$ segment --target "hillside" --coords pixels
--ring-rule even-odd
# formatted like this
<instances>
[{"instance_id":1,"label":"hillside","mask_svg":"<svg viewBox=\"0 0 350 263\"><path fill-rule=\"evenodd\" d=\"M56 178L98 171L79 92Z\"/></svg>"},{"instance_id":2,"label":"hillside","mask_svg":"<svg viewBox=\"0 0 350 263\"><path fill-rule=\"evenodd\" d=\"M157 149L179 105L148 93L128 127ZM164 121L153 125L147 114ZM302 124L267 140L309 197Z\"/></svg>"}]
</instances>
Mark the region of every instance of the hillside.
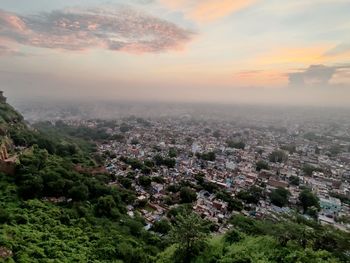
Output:
<instances>
[{"instance_id":1,"label":"hillside","mask_svg":"<svg viewBox=\"0 0 350 263\"><path fill-rule=\"evenodd\" d=\"M161 246L157 237L143 229L143 220L136 215L133 219L126 215L126 205L133 201L133 194L117 187L109 187L108 182L112 179L107 173L89 174L89 169L76 169L77 163L81 167L97 167L94 158L93 147L88 147L92 143L81 139L70 136L52 132L48 134L37 130L29 129L25 124L20 114L7 104L0 103L1 110L2 140L11 142L12 149L11 155L18 155L14 176L0 173L0 262L151 262L150 258L158 252Z\"/></svg>"},{"instance_id":2,"label":"hillside","mask_svg":"<svg viewBox=\"0 0 350 263\"><path fill-rule=\"evenodd\" d=\"M14 125L23 126L23 119L22 115L17 112L13 107L6 103L0 103L0 135L4 135L7 133L9 128Z\"/></svg>"}]
</instances>

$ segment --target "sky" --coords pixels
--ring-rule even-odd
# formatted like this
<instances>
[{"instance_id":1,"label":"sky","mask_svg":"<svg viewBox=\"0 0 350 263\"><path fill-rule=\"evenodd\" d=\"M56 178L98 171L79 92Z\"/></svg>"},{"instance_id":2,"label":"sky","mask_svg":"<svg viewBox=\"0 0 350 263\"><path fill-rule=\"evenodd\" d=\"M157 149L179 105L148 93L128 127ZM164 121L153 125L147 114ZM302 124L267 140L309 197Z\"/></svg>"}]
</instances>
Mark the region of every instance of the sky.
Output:
<instances>
[{"instance_id":1,"label":"sky","mask_svg":"<svg viewBox=\"0 0 350 263\"><path fill-rule=\"evenodd\" d=\"M151 0L0 0L0 89L4 90L7 96L18 100L41 99L58 99L203 102L324 106L350 107L350 0L342 0Z\"/></svg>"}]
</instances>

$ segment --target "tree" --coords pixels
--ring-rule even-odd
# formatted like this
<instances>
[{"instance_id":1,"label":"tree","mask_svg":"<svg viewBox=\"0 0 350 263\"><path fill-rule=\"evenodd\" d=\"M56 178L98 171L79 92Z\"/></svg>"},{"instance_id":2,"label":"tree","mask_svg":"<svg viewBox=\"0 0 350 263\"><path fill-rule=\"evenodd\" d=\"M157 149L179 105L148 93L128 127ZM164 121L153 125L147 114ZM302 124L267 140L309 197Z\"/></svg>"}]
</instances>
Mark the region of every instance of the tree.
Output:
<instances>
[{"instance_id":1,"label":"tree","mask_svg":"<svg viewBox=\"0 0 350 263\"><path fill-rule=\"evenodd\" d=\"M287 151L291 154L295 153L296 151L296 145L292 144L291 145L287 145L281 146L281 149Z\"/></svg>"},{"instance_id":2,"label":"tree","mask_svg":"<svg viewBox=\"0 0 350 263\"><path fill-rule=\"evenodd\" d=\"M144 187L150 187L152 182L151 178L147 176L140 176L138 179L139 184Z\"/></svg>"},{"instance_id":3,"label":"tree","mask_svg":"<svg viewBox=\"0 0 350 263\"><path fill-rule=\"evenodd\" d=\"M0 208L0 224L4 224L8 222L10 219L10 215L7 210L6 210L2 208Z\"/></svg>"},{"instance_id":4,"label":"tree","mask_svg":"<svg viewBox=\"0 0 350 263\"><path fill-rule=\"evenodd\" d=\"M19 193L21 197L25 199L29 199L37 197L40 197L42 193L44 187L42 177L40 176L29 176L27 180L22 181L19 185Z\"/></svg>"},{"instance_id":5,"label":"tree","mask_svg":"<svg viewBox=\"0 0 350 263\"><path fill-rule=\"evenodd\" d=\"M177 193L180 189L180 185L178 184L169 184L171 185L167 186L166 190L173 193Z\"/></svg>"},{"instance_id":6,"label":"tree","mask_svg":"<svg viewBox=\"0 0 350 263\"><path fill-rule=\"evenodd\" d=\"M133 145L135 145L139 144L139 140L135 138L134 137L131 141L132 146Z\"/></svg>"},{"instance_id":7,"label":"tree","mask_svg":"<svg viewBox=\"0 0 350 263\"><path fill-rule=\"evenodd\" d=\"M228 140L227 142L227 146L231 148L240 149L244 149L245 147L245 143L242 141L238 141Z\"/></svg>"},{"instance_id":8,"label":"tree","mask_svg":"<svg viewBox=\"0 0 350 263\"><path fill-rule=\"evenodd\" d=\"M228 210L231 211L236 210L234 211L239 211L243 210L244 207L242 202L237 199L233 199L228 202Z\"/></svg>"},{"instance_id":9,"label":"tree","mask_svg":"<svg viewBox=\"0 0 350 263\"><path fill-rule=\"evenodd\" d=\"M122 186L126 188L127 189L131 189L132 187L132 182L133 182L130 178L122 177L118 179L118 180Z\"/></svg>"},{"instance_id":10,"label":"tree","mask_svg":"<svg viewBox=\"0 0 350 263\"><path fill-rule=\"evenodd\" d=\"M180 192L181 203L191 203L196 200L197 196L195 191L188 187L182 187L180 191Z\"/></svg>"},{"instance_id":11,"label":"tree","mask_svg":"<svg viewBox=\"0 0 350 263\"><path fill-rule=\"evenodd\" d=\"M167 166L169 168L174 168L176 164L176 160L173 158L164 158L160 155L159 154L155 155L153 159L156 165L160 166L163 165Z\"/></svg>"},{"instance_id":12,"label":"tree","mask_svg":"<svg viewBox=\"0 0 350 263\"><path fill-rule=\"evenodd\" d=\"M202 153L196 153L197 158L207 161L215 161L216 157L216 156L215 152L211 151L210 152L206 152L201 154Z\"/></svg>"},{"instance_id":13,"label":"tree","mask_svg":"<svg viewBox=\"0 0 350 263\"><path fill-rule=\"evenodd\" d=\"M174 168L176 164L176 160L173 158L165 158L163 161L163 165L167 166L169 168Z\"/></svg>"},{"instance_id":14,"label":"tree","mask_svg":"<svg viewBox=\"0 0 350 263\"><path fill-rule=\"evenodd\" d=\"M221 134L219 130L217 130L213 132L213 137L214 137L218 139L220 136L221 138Z\"/></svg>"},{"instance_id":15,"label":"tree","mask_svg":"<svg viewBox=\"0 0 350 263\"><path fill-rule=\"evenodd\" d=\"M256 186L252 186L247 190L240 191L237 195L237 199L238 198L247 202L248 203L252 203L257 204L262 196L262 189Z\"/></svg>"},{"instance_id":16,"label":"tree","mask_svg":"<svg viewBox=\"0 0 350 263\"><path fill-rule=\"evenodd\" d=\"M194 177L198 183L198 184L202 185L204 182L205 178L205 174L200 172L200 173L195 174Z\"/></svg>"},{"instance_id":17,"label":"tree","mask_svg":"<svg viewBox=\"0 0 350 263\"><path fill-rule=\"evenodd\" d=\"M305 164L302 168L302 172L303 171L305 175L310 176L314 173L312 172L321 172L324 170L320 168L309 164Z\"/></svg>"},{"instance_id":18,"label":"tree","mask_svg":"<svg viewBox=\"0 0 350 263\"><path fill-rule=\"evenodd\" d=\"M168 154L170 158L174 158L177 157L177 152L175 148L171 148L170 147L169 152Z\"/></svg>"},{"instance_id":19,"label":"tree","mask_svg":"<svg viewBox=\"0 0 350 263\"><path fill-rule=\"evenodd\" d=\"M125 123L122 123L120 127L120 131L123 133L125 133L131 130L132 128L132 127Z\"/></svg>"},{"instance_id":20,"label":"tree","mask_svg":"<svg viewBox=\"0 0 350 263\"><path fill-rule=\"evenodd\" d=\"M152 168L151 168L147 166L143 165L141 169L141 172L146 175L148 175L152 173Z\"/></svg>"},{"instance_id":21,"label":"tree","mask_svg":"<svg viewBox=\"0 0 350 263\"><path fill-rule=\"evenodd\" d=\"M70 189L68 193L69 197L73 199L75 201L83 201L87 199L89 195L89 191L87 187L87 186L83 185L74 186Z\"/></svg>"},{"instance_id":22,"label":"tree","mask_svg":"<svg viewBox=\"0 0 350 263\"><path fill-rule=\"evenodd\" d=\"M206 239L208 235L208 231L207 227L202 219L197 215L193 213L182 215L177 215L175 225L170 234L171 239L177 246L177 251L176 255L178 261L183 262L189 262L205 248L206 244Z\"/></svg>"},{"instance_id":23,"label":"tree","mask_svg":"<svg viewBox=\"0 0 350 263\"><path fill-rule=\"evenodd\" d=\"M256 171L267 170L269 169L268 163L262 160L258 160L260 161L256 162Z\"/></svg>"},{"instance_id":24,"label":"tree","mask_svg":"<svg viewBox=\"0 0 350 263\"><path fill-rule=\"evenodd\" d=\"M155 222L152 227L151 230L152 230L158 233L162 234L166 234L171 230L171 226L170 222L166 219L162 219L160 220Z\"/></svg>"},{"instance_id":25,"label":"tree","mask_svg":"<svg viewBox=\"0 0 350 263\"><path fill-rule=\"evenodd\" d=\"M153 168L155 164L152 160L148 159L147 159L145 160L144 161L144 166L146 166L152 168Z\"/></svg>"},{"instance_id":26,"label":"tree","mask_svg":"<svg viewBox=\"0 0 350 263\"><path fill-rule=\"evenodd\" d=\"M243 237L242 232L241 234L238 230L234 229L231 229L231 230L225 233L224 238L225 242L230 243L228 244L232 244L240 241Z\"/></svg>"},{"instance_id":27,"label":"tree","mask_svg":"<svg viewBox=\"0 0 350 263\"><path fill-rule=\"evenodd\" d=\"M277 206L282 207L288 204L288 199L290 195L290 193L287 189L280 187L279 188L272 190L270 194L270 199L273 204Z\"/></svg>"},{"instance_id":28,"label":"tree","mask_svg":"<svg viewBox=\"0 0 350 263\"><path fill-rule=\"evenodd\" d=\"M300 178L297 176L290 176L289 179L289 181L291 185L298 186L300 183Z\"/></svg>"},{"instance_id":29,"label":"tree","mask_svg":"<svg viewBox=\"0 0 350 263\"><path fill-rule=\"evenodd\" d=\"M312 193L310 189L305 189L301 191L299 195L299 202L303 209L303 212L306 213L308 209L309 208L310 208L313 206L317 208L319 208L319 200L317 196L313 193Z\"/></svg>"},{"instance_id":30,"label":"tree","mask_svg":"<svg viewBox=\"0 0 350 263\"><path fill-rule=\"evenodd\" d=\"M97 215L100 216L104 216L108 217L112 215L112 211L115 207L116 209L116 204L112 196L110 195L106 196L104 196L99 198L96 205L95 210Z\"/></svg>"},{"instance_id":31,"label":"tree","mask_svg":"<svg viewBox=\"0 0 350 263\"><path fill-rule=\"evenodd\" d=\"M159 154L158 154L154 156L153 159L155 164L159 166L163 164L163 157Z\"/></svg>"},{"instance_id":32,"label":"tree","mask_svg":"<svg viewBox=\"0 0 350 263\"><path fill-rule=\"evenodd\" d=\"M282 150L277 150L273 151L269 156L269 160L272 162L279 163L281 163L287 160L288 158L287 154Z\"/></svg>"}]
</instances>

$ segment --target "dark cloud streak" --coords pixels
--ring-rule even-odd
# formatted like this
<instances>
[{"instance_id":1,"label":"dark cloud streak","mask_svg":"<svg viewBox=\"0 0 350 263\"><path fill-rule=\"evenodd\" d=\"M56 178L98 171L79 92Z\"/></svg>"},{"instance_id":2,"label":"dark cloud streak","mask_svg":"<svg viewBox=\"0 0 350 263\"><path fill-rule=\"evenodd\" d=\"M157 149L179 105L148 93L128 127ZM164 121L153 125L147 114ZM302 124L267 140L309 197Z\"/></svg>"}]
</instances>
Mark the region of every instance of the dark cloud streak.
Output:
<instances>
[{"instance_id":1,"label":"dark cloud streak","mask_svg":"<svg viewBox=\"0 0 350 263\"><path fill-rule=\"evenodd\" d=\"M330 82L334 76L342 70L350 70L350 65L335 66L315 65L310 65L309 67L298 72L294 72L289 74L289 86L294 87L329 87L333 85Z\"/></svg>"}]
</instances>

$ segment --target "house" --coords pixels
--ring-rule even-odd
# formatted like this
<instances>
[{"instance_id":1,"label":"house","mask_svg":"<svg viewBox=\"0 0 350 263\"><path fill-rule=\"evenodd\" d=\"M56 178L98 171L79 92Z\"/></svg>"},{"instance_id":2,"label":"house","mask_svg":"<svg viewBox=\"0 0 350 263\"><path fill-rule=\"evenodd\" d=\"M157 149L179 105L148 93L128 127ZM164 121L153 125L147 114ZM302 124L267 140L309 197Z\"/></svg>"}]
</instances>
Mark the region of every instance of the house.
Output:
<instances>
[{"instance_id":1,"label":"house","mask_svg":"<svg viewBox=\"0 0 350 263\"><path fill-rule=\"evenodd\" d=\"M340 212L341 208L341 203L340 199L332 197L321 197L320 200L321 213L327 215L336 215Z\"/></svg>"}]
</instances>

